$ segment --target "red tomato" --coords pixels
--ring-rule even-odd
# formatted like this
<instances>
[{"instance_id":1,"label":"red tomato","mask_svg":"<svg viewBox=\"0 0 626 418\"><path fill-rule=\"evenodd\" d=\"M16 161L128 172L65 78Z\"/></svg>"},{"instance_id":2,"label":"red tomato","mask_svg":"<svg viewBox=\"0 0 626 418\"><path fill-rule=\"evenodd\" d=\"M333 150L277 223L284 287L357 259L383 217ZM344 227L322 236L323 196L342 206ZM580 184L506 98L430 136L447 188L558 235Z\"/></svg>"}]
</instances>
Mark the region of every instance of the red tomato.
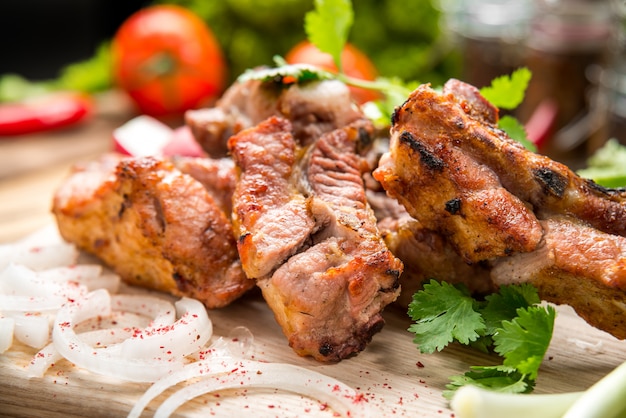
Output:
<instances>
[{"instance_id":1,"label":"red tomato","mask_svg":"<svg viewBox=\"0 0 626 418\"><path fill-rule=\"evenodd\" d=\"M344 72L348 76L360 79L373 81L377 76L377 71L374 65L368 57L356 47L348 42L343 49L341 59ZM294 46L286 55L285 59L289 64L302 63L310 64L335 73L338 71L334 63L331 55L320 51L317 47L307 41L303 41ZM352 92L356 102L363 103L379 98L379 94L375 91L361 88L351 87Z\"/></svg>"},{"instance_id":2,"label":"red tomato","mask_svg":"<svg viewBox=\"0 0 626 418\"><path fill-rule=\"evenodd\" d=\"M223 91L227 72L225 60L218 42L206 24L196 15L182 7L170 5L159 5L145 8L132 15L121 25L113 39L112 46L114 75L117 85L129 94L142 113L153 116L181 115L186 110L202 106L214 99Z\"/></svg>"}]
</instances>

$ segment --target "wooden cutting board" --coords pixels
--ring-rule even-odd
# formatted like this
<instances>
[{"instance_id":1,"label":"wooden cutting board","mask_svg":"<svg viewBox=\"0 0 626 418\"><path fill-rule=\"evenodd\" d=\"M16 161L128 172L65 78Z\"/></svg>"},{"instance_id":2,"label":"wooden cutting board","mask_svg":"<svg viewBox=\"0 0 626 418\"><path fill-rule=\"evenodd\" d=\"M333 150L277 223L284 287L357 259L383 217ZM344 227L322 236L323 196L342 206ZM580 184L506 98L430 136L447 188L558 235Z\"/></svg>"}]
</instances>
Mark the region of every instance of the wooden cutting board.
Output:
<instances>
[{"instance_id":1,"label":"wooden cutting board","mask_svg":"<svg viewBox=\"0 0 626 418\"><path fill-rule=\"evenodd\" d=\"M225 308L210 312L216 336L225 335L235 326L247 326L255 336L254 359L300 365L336 378L363 392L380 417L451 417L452 413L441 395L449 376L466 372L470 365L496 364L498 359L458 346L452 346L442 352L429 355L420 354L407 331L410 322L404 311L389 309L385 312L386 326L358 356L333 365L325 365L295 355L289 347L270 310L258 295L251 295ZM120 111L119 102L114 100L109 110L85 126L67 131L23 138L3 139L0 144L0 243L11 242L52 222L49 209L53 191L67 173L72 162L91 157L109 149L112 129L128 118L128 114ZM36 350L16 343L8 352L0 355L0 416L21 417L124 417L149 385L128 383L95 375L61 361L48 371L43 379L27 379L25 369ZM539 375L535 393L553 393L584 390L626 359L626 344L588 325L566 307L559 307L553 341ZM187 404L176 413L182 417L233 416L278 417L332 416L331 411L324 411L315 403L287 393L227 392L219 395L206 395ZM150 416L163 400L164 395L150 404L145 416Z\"/></svg>"},{"instance_id":2,"label":"wooden cutting board","mask_svg":"<svg viewBox=\"0 0 626 418\"><path fill-rule=\"evenodd\" d=\"M295 355L288 346L268 307L258 295L253 293L226 308L210 311L216 336L226 336L235 326L246 326L255 337L251 355L257 360L288 363L302 366L338 379L364 393L375 412L374 417L453 417L441 393L451 375L463 373L471 365L496 364L500 359L455 345L433 355L420 354L407 331L410 321L403 311L388 309L385 314L387 324L362 354L336 364L326 365ZM0 415L15 417L84 417L89 416L118 417L125 416L149 385L125 382L80 370L64 360L54 365L42 379L26 377L26 368L36 350L17 343L0 358ZM535 393L553 393L584 390L626 359L626 343L588 326L567 307L559 307L555 335L539 375ZM332 416L332 412L305 398L284 392L256 391L244 392L230 391L202 396L184 405L175 415L183 417L232 416L277 417ZM170 391L153 401L143 416L151 416Z\"/></svg>"}]
</instances>

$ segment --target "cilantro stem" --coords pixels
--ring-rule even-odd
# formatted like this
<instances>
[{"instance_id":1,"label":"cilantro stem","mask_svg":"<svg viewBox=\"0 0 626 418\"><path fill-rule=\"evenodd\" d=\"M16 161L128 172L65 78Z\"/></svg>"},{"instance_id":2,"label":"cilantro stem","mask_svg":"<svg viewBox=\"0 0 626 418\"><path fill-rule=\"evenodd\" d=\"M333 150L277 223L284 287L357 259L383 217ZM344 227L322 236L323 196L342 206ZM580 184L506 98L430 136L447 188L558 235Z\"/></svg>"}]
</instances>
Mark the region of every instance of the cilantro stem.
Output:
<instances>
[{"instance_id":1,"label":"cilantro stem","mask_svg":"<svg viewBox=\"0 0 626 418\"><path fill-rule=\"evenodd\" d=\"M401 85L396 83L391 83L388 81L383 79L379 79L372 81L360 79L349 76L341 72L335 77L339 80L348 85L373 90L379 91L385 94L395 93L404 97L408 97L412 91Z\"/></svg>"}]
</instances>

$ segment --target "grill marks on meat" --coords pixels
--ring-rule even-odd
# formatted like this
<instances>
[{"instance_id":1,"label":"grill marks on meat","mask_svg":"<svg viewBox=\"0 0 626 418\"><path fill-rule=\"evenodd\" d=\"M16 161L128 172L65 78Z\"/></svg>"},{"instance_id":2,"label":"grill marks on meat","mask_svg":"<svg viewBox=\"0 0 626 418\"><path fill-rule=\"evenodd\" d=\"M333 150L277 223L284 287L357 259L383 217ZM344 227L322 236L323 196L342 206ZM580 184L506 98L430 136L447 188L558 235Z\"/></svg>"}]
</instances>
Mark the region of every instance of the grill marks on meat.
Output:
<instances>
[{"instance_id":1,"label":"grill marks on meat","mask_svg":"<svg viewBox=\"0 0 626 418\"><path fill-rule=\"evenodd\" d=\"M496 173L503 186L520 199L532 205L534 211L541 217L548 216L552 213L569 215L581 220L602 231L612 234L626 236L626 193L622 190L612 190L601 187L589 180L579 177L566 166L542 155L529 152L517 142L511 139L503 132L493 127L497 120L472 117L472 112L468 115L463 114L459 109L473 108L470 103L480 103L481 107L492 106L481 97L477 89L456 80L450 80L444 87L444 95L436 95L441 107L437 110L443 113L439 119L447 140L480 164L491 168ZM432 90L425 88L418 94L433 97ZM459 128L458 121L462 121L463 128ZM445 115L448 111L453 113Z\"/></svg>"},{"instance_id":2,"label":"grill marks on meat","mask_svg":"<svg viewBox=\"0 0 626 418\"><path fill-rule=\"evenodd\" d=\"M444 87L441 95L426 85L420 86L394 114L389 153L384 154L373 174L391 197L396 198L421 225L449 242L465 261L487 265L491 281L495 285L517 282L529 282L537 285L541 299L560 304L569 304L589 323L625 340L626 286L626 203L624 190L611 190L579 177L564 165L528 151L497 128L497 110L481 96L476 88L452 79ZM417 266L429 266L417 258ZM455 276L447 272L442 279Z\"/></svg>"},{"instance_id":3,"label":"grill marks on meat","mask_svg":"<svg viewBox=\"0 0 626 418\"><path fill-rule=\"evenodd\" d=\"M537 219L528 209L527 204L504 188L495 172L478 162L453 143L443 125L442 119L451 118L445 113L450 110L439 105L444 100L428 87L420 87L394 116L396 123L391 130L390 150L381 159L373 175L383 186L389 195L397 199L407 210L410 215L421 222L422 226L445 236L467 262L476 262L495 257L534 250L541 238L542 231ZM467 121L459 124L466 126Z\"/></svg>"},{"instance_id":4,"label":"grill marks on meat","mask_svg":"<svg viewBox=\"0 0 626 418\"><path fill-rule=\"evenodd\" d=\"M243 131L229 140L229 146L241 174L234 197L234 226L239 235L238 248L246 273L255 279L294 351L303 356L309 355L320 361L338 361L362 351L375 333L381 329L384 323L381 312L384 307L395 300L399 292L398 278L403 265L386 247L378 232L375 219L366 199L361 172L362 161L354 152L363 133L363 126L349 126L326 133L309 147L301 148L294 137L291 123L285 119L273 117L253 128Z\"/></svg>"},{"instance_id":5,"label":"grill marks on meat","mask_svg":"<svg viewBox=\"0 0 626 418\"><path fill-rule=\"evenodd\" d=\"M225 306L240 296L255 284L246 278L237 255L236 244L229 219L200 182L176 169L173 164L148 157L144 158L109 160L107 156L103 161L95 161L83 167L77 167L65 182L61 184L54 196L53 209L61 235L82 249L97 256L110 266L128 283L168 292L174 295L194 297L201 301L209 308Z\"/></svg>"},{"instance_id":6,"label":"grill marks on meat","mask_svg":"<svg viewBox=\"0 0 626 418\"><path fill-rule=\"evenodd\" d=\"M289 86L256 80L242 82L237 82L231 86L213 108L187 111L185 119L197 141L209 155L220 159L228 154L227 142L230 136L258 124L271 116L278 116L291 122L293 132L300 145L308 145L317 139L320 135L364 118L362 112L354 105L347 85L335 80L328 80L312 82L302 85L294 84Z\"/></svg>"}]
</instances>

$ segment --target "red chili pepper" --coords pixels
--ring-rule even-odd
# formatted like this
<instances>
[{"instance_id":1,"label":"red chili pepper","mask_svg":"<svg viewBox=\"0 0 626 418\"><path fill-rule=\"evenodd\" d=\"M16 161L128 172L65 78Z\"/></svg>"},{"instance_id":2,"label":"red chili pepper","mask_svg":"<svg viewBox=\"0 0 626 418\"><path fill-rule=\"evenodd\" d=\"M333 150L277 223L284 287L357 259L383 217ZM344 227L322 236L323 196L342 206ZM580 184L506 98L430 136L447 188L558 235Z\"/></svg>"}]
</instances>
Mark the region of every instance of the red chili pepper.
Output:
<instances>
[{"instance_id":1,"label":"red chili pepper","mask_svg":"<svg viewBox=\"0 0 626 418\"><path fill-rule=\"evenodd\" d=\"M56 129L69 126L82 120L91 114L93 106L91 99L82 93L64 92L62 93L55 93L20 102L0 104L0 136L16 136Z\"/></svg>"}]
</instances>

